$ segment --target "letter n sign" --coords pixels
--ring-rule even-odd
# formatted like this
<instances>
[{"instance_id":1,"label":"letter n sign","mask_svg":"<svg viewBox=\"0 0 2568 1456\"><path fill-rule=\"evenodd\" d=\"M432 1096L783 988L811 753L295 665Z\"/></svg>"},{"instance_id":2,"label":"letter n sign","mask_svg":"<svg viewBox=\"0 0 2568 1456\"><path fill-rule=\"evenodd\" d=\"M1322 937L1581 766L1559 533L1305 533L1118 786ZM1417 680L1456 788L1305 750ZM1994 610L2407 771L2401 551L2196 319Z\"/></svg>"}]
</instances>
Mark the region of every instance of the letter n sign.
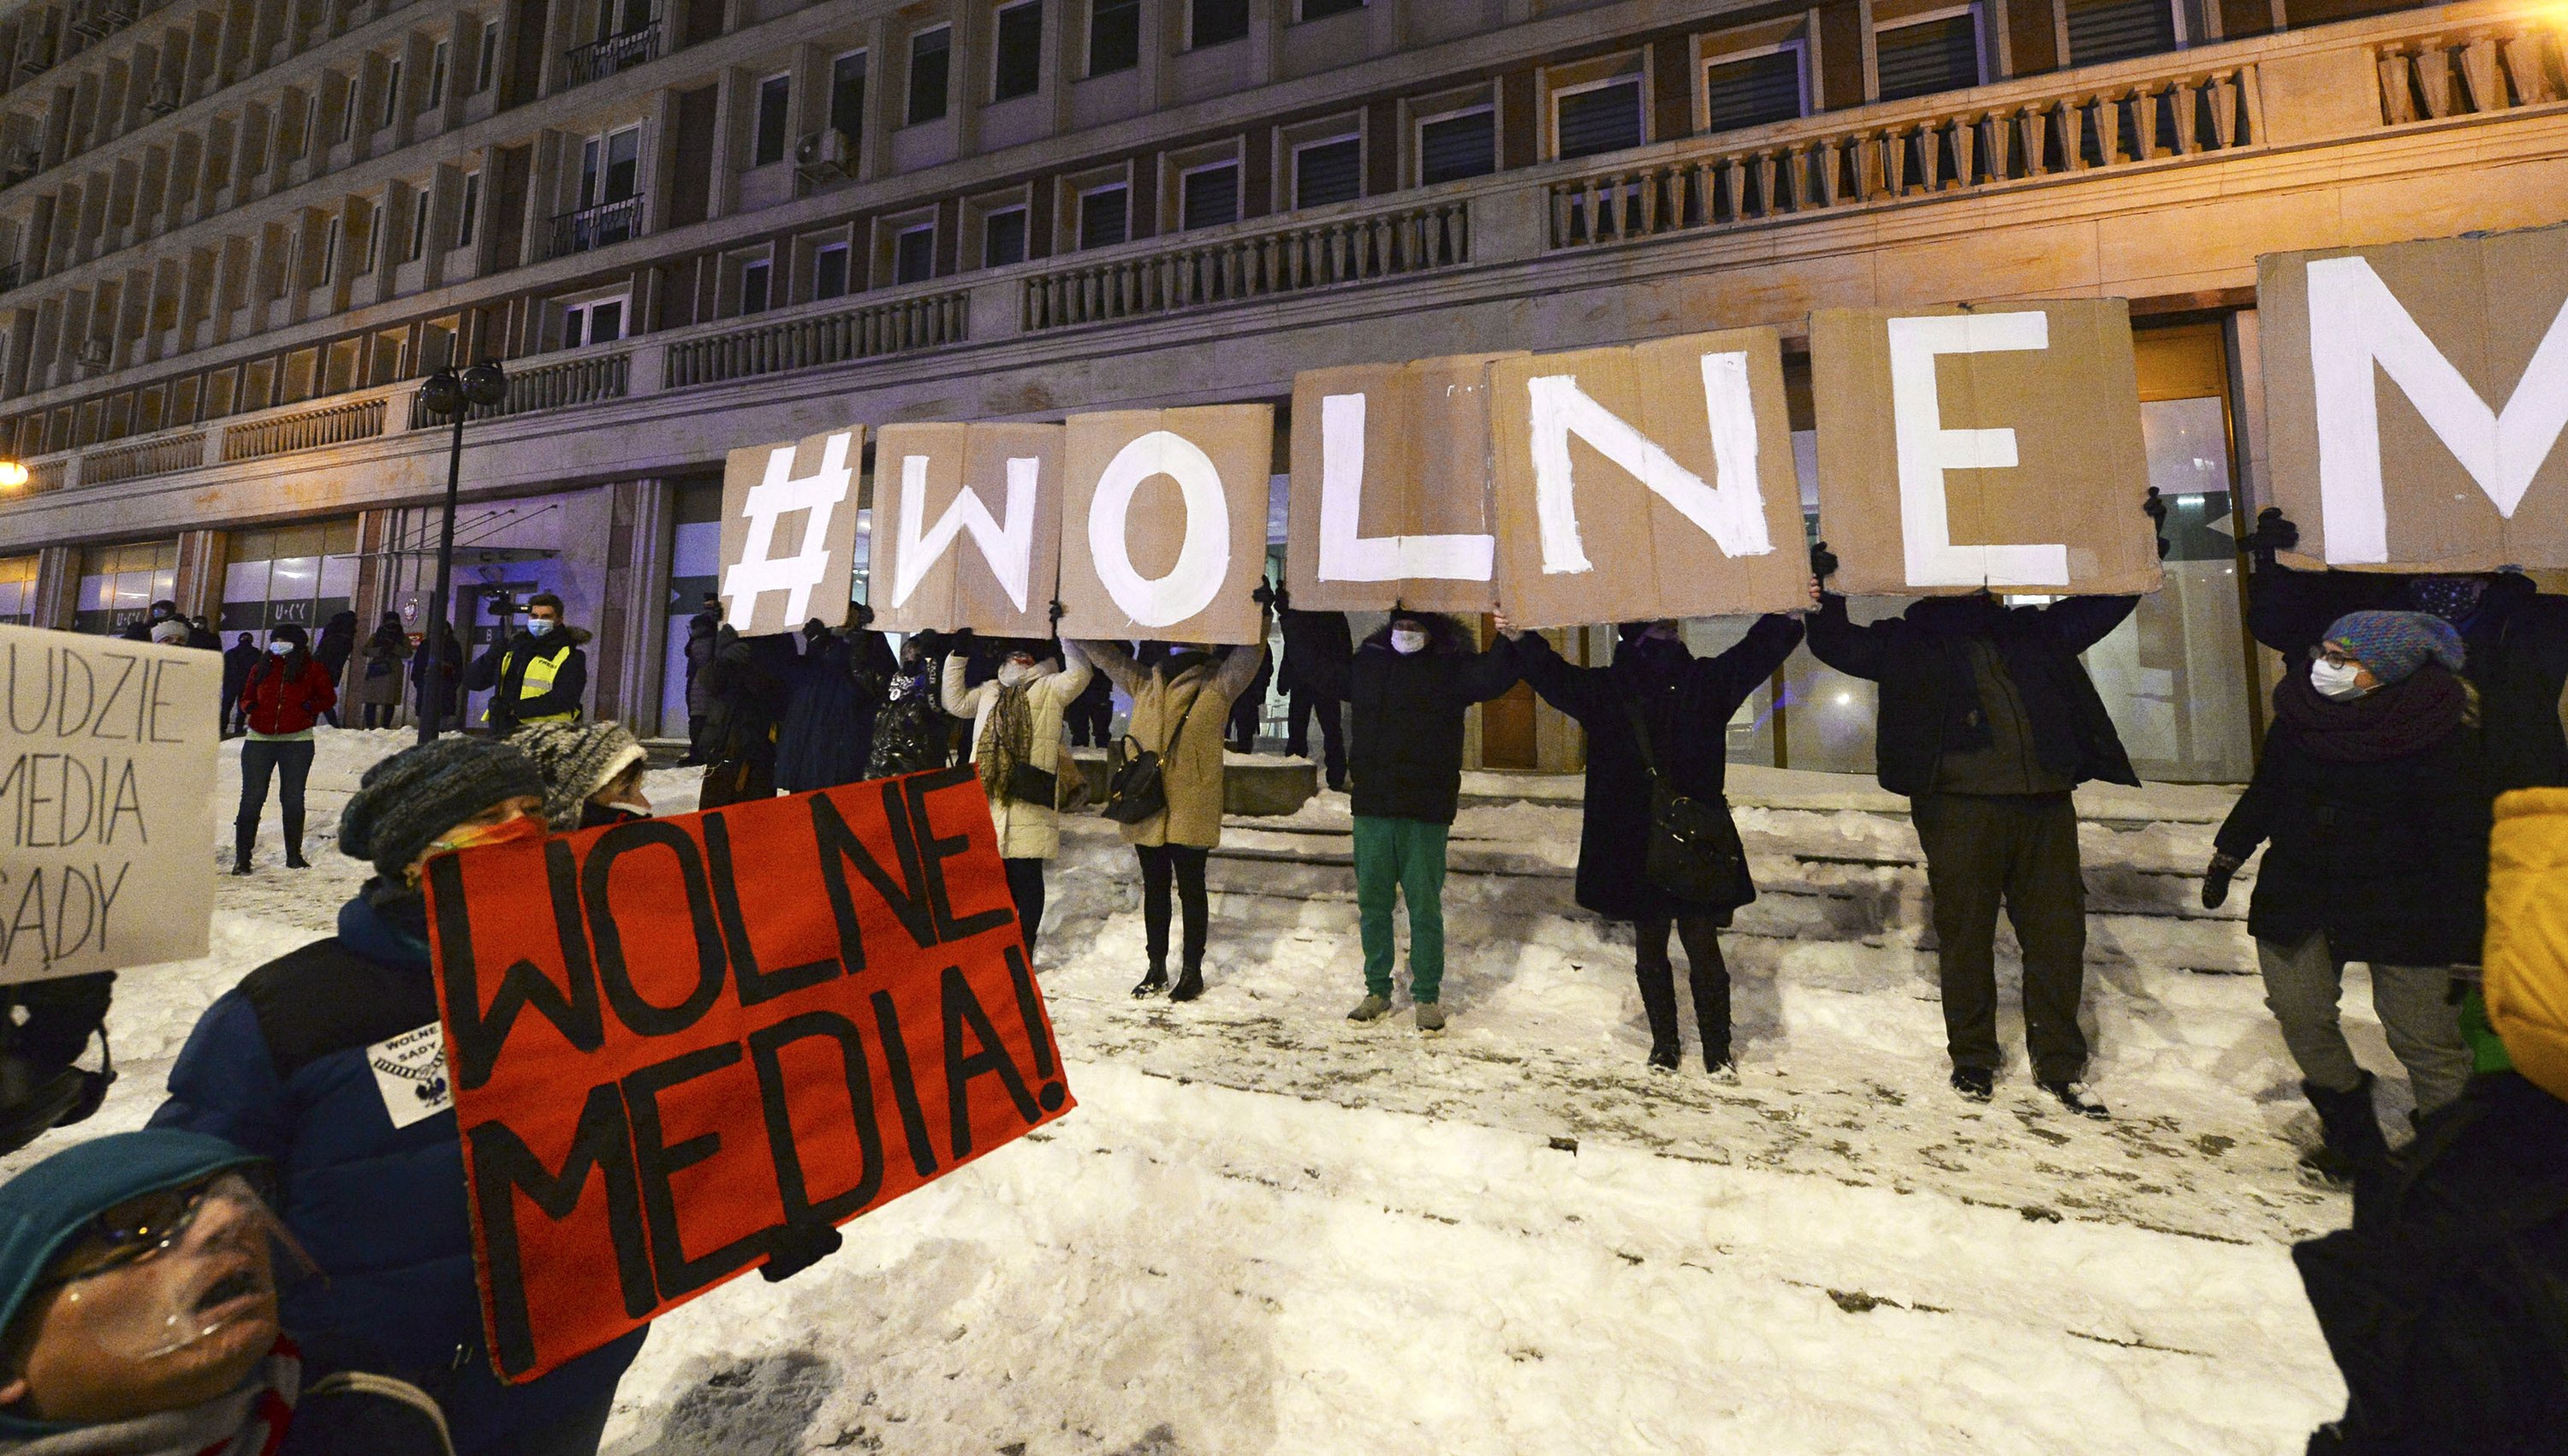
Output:
<instances>
[{"instance_id":1,"label":"letter n sign","mask_svg":"<svg viewBox=\"0 0 2568 1456\"><path fill-rule=\"evenodd\" d=\"M2556 227L2332 252L2271 255L2259 260L2259 330L2274 499L2301 528L2301 565L2478 572L2504 565L2568 567L2568 450L2560 446L2568 416L2568 228Z\"/></svg>"}]
</instances>

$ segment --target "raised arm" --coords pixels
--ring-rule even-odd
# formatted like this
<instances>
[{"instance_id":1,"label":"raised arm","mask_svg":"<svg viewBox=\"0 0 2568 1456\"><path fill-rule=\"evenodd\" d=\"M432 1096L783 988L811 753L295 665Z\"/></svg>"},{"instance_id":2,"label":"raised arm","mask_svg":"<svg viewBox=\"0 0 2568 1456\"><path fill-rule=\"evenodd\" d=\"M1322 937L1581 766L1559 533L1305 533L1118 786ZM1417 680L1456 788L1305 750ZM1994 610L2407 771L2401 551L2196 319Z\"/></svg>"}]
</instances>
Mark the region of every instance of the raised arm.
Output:
<instances>
[{"instance_id":1,"label":"raised arm","mask_svg":"<svg viewBox=\"0 0 2568 1456\"><path fill-rule=\"evenodd\" d=\"M1103 672L1114 685L1129 696L1137 695L1144 684L1144 677L1128 650L1124 644L1109 640L1087 640L1076 644L1098 671Z\"/></svg>"},{"instance_id":2,"label":"raised arm","mask_svg":"<svg viewBox=\"0 0 2568 1456\"><path fill-rule=\"evenodd\" d=\"M1096 675L1096 669L1077 643L1062 642L1062 670L1046 679L1041 687L1051 698L1066 706L1082 695Z\"/></svg>"},{"instance_id":3,"label":"raised arm","mask_svg":"<svg viewBox=\"0 0 2568 1456\"><path fill-rule=\"evenodd\" d=\"M1598 713L1612 711L1613 696L1606 669L1576 667L1567 663L1541 634L1529 631L1514 639L1515 660L1523 680L1531 684L1544 701L1586 726Z\"/></svg>"},{"instance_id":4,"label":"raised arm","mask_svg":"<svg viewBox=\"0 0 2568 1456\"><path fill-rule=\"evenodd\" d=\"M1800 618L1785 612L1761 616L1739 643L1712 658L1698 660L1691 666L1692 690L1718 699L1725 709L1719 715L1724 721L1761 686L1767 682L1803 640L1804 628Z\"/></svg>"},{"instance_id":5,"label":"raised arm","mask_svg":"<svg viewBox=\"0 0 2568 1456\"><path fill-rule=\"evenodd\" d=\"M1266 638L1272 614L1261 606L1258 641L1249 648L1234 648L1219 666L1208 687L1227 703L1234 703L1251 688L1265 660L1267 651Z\"/></svg>"},{"instance_id":6,"label":"raised arm","mask_svg":"<svg viewBox=\"0 0 2568 1456\"><path fill-rule=\"evenodd\" d=\"M1845 597L1829 591L1822 594L1819 607L1806 621L1806 641L1813 655L1826 666L1838 672L1861 679L1878 680L1883 669L1886 635L1879 624L1860 626L1852 623L1847 613Z\"/></svg>"},{"instance_id":7,"label":"raised arm","mask_svg":"<svg viewBox=\"0 0 2568 1456\"><path fill-rule=\"evenodd\" d=\"M978 690L965 688L969 658L961 654L950 654L944 660L943 669L939 676L939 692L941 705L949 715L959 719L970 719L976 716L975 698Z\"/></svg>"},{"instance_id":8,"label":"raised arm","mask_svg":"<svg viewBox=\"0 0 2568 1456\"><path fill-rule=\"evenodd\" d=\"M1501 636L1486 650L1462 659L1453 682L1454 692L1464 704L1484 703L1503 696L1525 679L1516 645Z\"/></svg>"},{"instance_id":9,"label":"raised arm","mask_svg":"<svg viewBox=\"0 0 2568 1456\"><path fill-rule=\"evenodd\" d=\"M2132 596L2071 596L2040 609L2043 619L2062 639L2073 653L2085 653L2121 625L2137 607L2140 597Z\"/></svg>"}]
</instances>

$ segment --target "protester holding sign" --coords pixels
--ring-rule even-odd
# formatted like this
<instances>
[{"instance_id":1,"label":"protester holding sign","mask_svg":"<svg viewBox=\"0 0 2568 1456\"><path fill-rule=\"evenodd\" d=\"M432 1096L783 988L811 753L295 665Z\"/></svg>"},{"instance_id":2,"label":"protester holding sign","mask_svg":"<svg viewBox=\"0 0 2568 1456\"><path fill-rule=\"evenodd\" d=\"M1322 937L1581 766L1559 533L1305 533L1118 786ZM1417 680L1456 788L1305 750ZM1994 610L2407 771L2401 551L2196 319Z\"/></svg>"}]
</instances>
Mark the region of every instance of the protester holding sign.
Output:
<instances>
[{"instance_id":1,"label":"protester holding sign","mask_svg":"<svg viewBox=\"0 0 2568 1456\"><path fill-rule=\"evenodd\" d=\"M308 868L302 854L305 785L313 759L315 723L337 702L332 676L309 652L304 628L286 623L271 633L268 659L253 669L238 698L248 732L241 750L241 789L235 824L234 875L250 874L252 850L271 775L277 776L287 868Z\"/></svg>"},{"instance_id":2,"label":"protester holding sign","mask_svg":"<svg viewBox=\"0 0 2568 1456\"><path fill-rule=\"evenodd\" d=\"M368 770L340 816L340 848L372 863L377 874L339 913L338 932L258 968L205 1011L170 1072L169 1095L153 1124L218 1135L276 1163L282 1217L326 1277L287 1293L283 1320L313 1372L370 1371L406 1379L438 1397L463 1455L593 1453L622 1374L643 1341L638 1330L524 1385L500 1385L485 1348L461 1142L438 1048L440 1013L420 874L433 853L543 836L544 783L533 762L512 745L453 735L387 757Z\"/></svg>"},{"instance_id":3,"label":"protester holding sign","mask_svg":"<svg viewBox=\"0 0 2568 1456\"><path fill-rule=\"evenodd\" d=\"M2287 676L2274 692L2275 717L2252 782L2220 830L2202 894L2207 907L2219 905L2242 862L2265 846L2249 917L2271 1008L2324 1128L2324 1146L2302 1162L2333 1182L2350 1182L2389 1155L2376 1117L2373 1074L2361 1068L2338 1020L2343 966L2357 960L2370 966L2374 1005L2392 1049L2407 1070L2420 1117L2458 1096L2471 1068L2450 996L2454 965L2477 965L2484 928L2489 801L2465 685L2461 639L2442 619L2418 613L2359 612L2336 622L2308 666Z\"/></svg>"},{"instance_id":4,"label":"protester holding sign","mask_svg":"<svg viewBox=\"0 0 2568 1456\"><path fill-rule=\"evenodd\" d=\"M575 722L582 715L587 670L583 645L591 634L563 622L563 603L553 592L537 592L528 599L526 625L512 636L502 631L500 640L472 664L465 683L469 692L492 692L482 717L496 735L505 736L528 724Z\"/></svg>"},{"instance_id":5,"label":"protester holding sign","mask_svg":"<svg viewBox=\"0 0 2568 1456\"><path fill-rule=\"evenodd\" d=\"M1860 627L1848 620L1844 598L1829 591L1807 626L1810 651L1831 669L1878 683L1877 775L1882 787L1906 796L1926 859L1954 1088L1973 1102L1992 1097L1999 1057L1993 937L2002 903L2022 946L2025 1033L2039 1085L2071 1110L2100 1119L2109 1112L2084 1081L2088 1048L2078 1019L2084 985L2085 895L2072 790L2091 778L2136 786L2139 781L2080 656L2115 629L2138 605L2135 596L2072 596L2042 608L2008 608L1990 594L1922 599L1899 618ZM1822 543L1817 556L1823 578L1835 565Z\"/></svg>"},{"instance_id":6,"label":"protester holding sign","mask_svg":"<svg viewBox=\"0 0 2568 1456\"><path fill-rule=\"evenodd\" d=\"M1204 877L1209 851L1219 843L1224 802L1224 729L1234 704L1255 680L1265 660L1266 613L1261 602L1256 645L1234 648L1218 658L1210 647L1183 643L1144 668L1120 642L1088 641L1079 646L1132 703L1125 742L1156 757L1166 802L1157 812L1120 826L1127 843L1133 844L1143 877L1143 905L1148 967L1131 994L1141 998L1165 992L1171 1001L1189 1002L1202 994L1201 970L1208 932L1208 898ZM1180 977L1172 988L1166 976L1172 881L1181 903L1184 934Z\"/></svg>"},{"instance_id":7,"label":"protester holding sign","mask_svg":"<svg viewBox=\"0 0 2568 1456\"><path fill-rule=\"evenodd\" d=\"M856 782L864 778L875 702L870 702L859 676L854 641L815 617L801 630L798 656L784 666L784 706L777 732L777 786L790 793Z\"/></svg>"},{"instance_id":8,"label":"protester holding sign","mask_svg":"<svg viewBox=\"0 0 2568 1456\"><path fill-rule=\"evenodd\" d=\"M1046 898L1045 865L1059 853L1058 802L1065 714L1095 676L1089 659L1076 644L1062 644L1059 662L1052 660L1048 643L1009 640L994 645L998 662L994 679L966 689L967 655L975 639L966 632L953 635L941 680L942 703L949 715L972 723L970 759L989 798L996 835L1029 961L1033 961Z\"/></svg>"},{"instance_id":9,"label":"protester holding sign","mask_svg":"<svg viewBox=\"0 0 2568 1456\"><path fill-rule=\"evenodd\" d=\"M1635 927L1636 978L1652 1034L1649 1066L1672 1070L1679 1064L1681 1044L1669 944L1672 929L1684 944L1705 1068L1717 1077L1734 1080L1730 980L1717 935L1757 893L1734 828L1726 829L1719 873L1697 894L1654 877L1651 853L1659 804L1676 794L1705 807L1726 827L1727 729L1738 709L1781 666L1804 636L1797 613L1762 616L1738 645L1711 659L1694 659L1673 621L1624 623L1612 662L1605 668L1573 668L1537 633L1514 636L1525 678L1547 702L1582 725L1589 740L1576 896L1580 907Z\"/></svg>"},{"instance_id":10,"label":"protester holding sign","mask_svg":"<svg viewBox=\"0 0 2568 1456\"><path fill-rule=\"evenodd\" d=\"M1360 1023L1376 1022L1392 1009L1395 903L1406 896L1410 922L1412 991L1420 1030L1443 1030L1444 923L1442 901L1448 830L1457 812L1466 712L1507 692L1519 681L1518 652L1509 640L1475 653L1461 624L1444 614L1400 610L1349 659L1304 653L1299 687L1331 705L1351 700L1354 719L1353 840L1366 994L1347 1019Z\"/></svg>"}]
</instances>

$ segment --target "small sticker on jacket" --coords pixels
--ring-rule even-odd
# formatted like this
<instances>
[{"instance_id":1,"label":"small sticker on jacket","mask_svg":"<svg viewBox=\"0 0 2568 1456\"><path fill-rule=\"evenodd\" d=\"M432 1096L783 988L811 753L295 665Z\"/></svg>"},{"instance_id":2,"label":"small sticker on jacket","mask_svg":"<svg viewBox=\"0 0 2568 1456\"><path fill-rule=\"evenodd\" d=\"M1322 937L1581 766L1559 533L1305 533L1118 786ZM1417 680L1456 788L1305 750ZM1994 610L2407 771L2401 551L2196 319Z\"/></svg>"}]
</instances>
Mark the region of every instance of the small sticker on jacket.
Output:
<instances>
[{"instance_id":1,"label":"small sticker on jacket","mask_svg":"<svg viewBox=\"0 0 2568 1456\"><path fill-rule=\"evenodd\" d=\"M400 1129L454 1107L441 1023L433 1022L367 1047L366 1053L393 1128Z\"/></svg>"}]
</instances>

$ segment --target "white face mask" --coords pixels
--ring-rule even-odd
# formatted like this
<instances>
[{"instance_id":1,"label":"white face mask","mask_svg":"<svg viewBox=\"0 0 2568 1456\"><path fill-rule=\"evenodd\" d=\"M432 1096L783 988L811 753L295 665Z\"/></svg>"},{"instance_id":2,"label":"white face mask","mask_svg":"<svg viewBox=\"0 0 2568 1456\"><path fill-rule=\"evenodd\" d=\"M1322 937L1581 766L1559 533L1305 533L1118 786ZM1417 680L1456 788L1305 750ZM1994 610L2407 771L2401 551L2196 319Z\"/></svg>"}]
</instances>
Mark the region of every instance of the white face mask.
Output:
<instances>
[{"instance_id":1,"label":"white face mask","mask_svg":"<svg viewBox=\"0 0 2568 1456\"><path fill-rule=\"evenodd\" d=\"M272 640L268 645L267 649L269 653L280 657L290 654L293 650L294 645L288 640Z\"/></svg>"},{"instance_id":2,"label":"white face mask","mask_svg":"<svg viewBox=\"0 0 2568 1456\"><path fill-rule=\"evenodd\" d=\"M1011 688L1021 686L1034 675L1034 665L1011 661L1001 665L997 671L996 678L1002 687Z\"/></svg>"},{"instance_id":3,"label":"white face mask","mask_svg":"<svg viewBox=\"0 0 2568 1456\"><path fill-rule=\"evenodd\" d=\"M2359 679L2363 670L2355 664L2334 664L2321 660L2313 663L2310 676L2314 689L2328 699L2341 701L2360 698L2370 691L2360 685Z\"/></svg>"},{"instance_id":4,"label":"white face mask","mask_svg":"<svg viewBox=\"0 0 2568 1456\"><path fill-rule=\"evenodd\" d=\"M529 632L534 635L541 636L549 634L553 629L555 624L550 619L530 618L526 625Z\"/></svg>"},{"instance_id":5,"label":"white face mask","mask_svg":"<svg viewBox=\"0 0 2568 1456\"><path fill-rule=\"evenodd\" d=\"M1426 649L1429 635L1422 631L1410 629L1394 629L1389 640L1394 651L1404 655L1416 654Z\"/></svg>"}]
</instances>

